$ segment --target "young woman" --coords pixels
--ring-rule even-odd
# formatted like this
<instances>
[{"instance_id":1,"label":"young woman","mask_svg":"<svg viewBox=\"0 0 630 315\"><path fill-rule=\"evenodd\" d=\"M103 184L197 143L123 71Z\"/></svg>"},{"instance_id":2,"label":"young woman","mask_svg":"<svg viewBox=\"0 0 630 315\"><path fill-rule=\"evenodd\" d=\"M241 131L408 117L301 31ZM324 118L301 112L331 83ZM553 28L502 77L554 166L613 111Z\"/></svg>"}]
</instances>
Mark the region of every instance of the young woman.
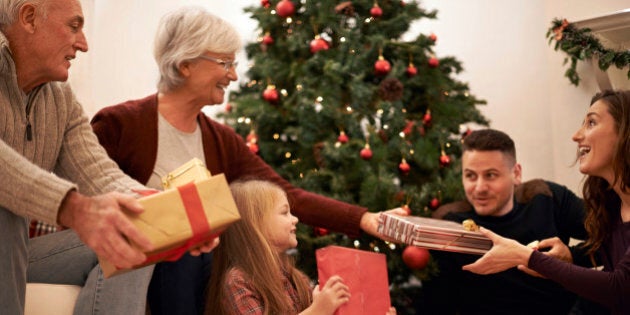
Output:
<instances>
[{"instance_id":1,"label":"young woman","mask_svg":"<svg viewBox=\"0 0 630 315\"><path fill-rule=\"evenodd\" d=\"M504 238L486 229L481 229L483 233L493 241L494 245L490 251L474 263L462 268L478 274L489 274L499 272L517 266L521 268L528 267L583 297L605 306L614 314L630 314L630 242L630 157L630 91L605 91L595 95L581 127L572 138L578 145L578 153L579 171L586 175L583 191L587 213L585 221L585 227L589 234L587 242L591 254L596 254L603 263L603 271L580 267L560 261L510 239Z\"/></svg>"},{"instance_id":2,"label":"young woman","mask_svg":"<svg viewBox=\"0 0 630 315\"><path fill-rule=\"evenodd\" d=\"M296 230L297 218L291 214L287 196L283 189L271 182L258 180L238 181L231 184L231 190L235 201L241 215L241 220L228 228L221 236L221 241L215 252L206 310L206 314L220 315L229 314L333 314L338 307L347 302L350 297L348 288L338 276L333 277L322 287L318 287L313 290L312 295L307 276L295 268L286 251L297 246Z\"/></svg>"}]
</instances>

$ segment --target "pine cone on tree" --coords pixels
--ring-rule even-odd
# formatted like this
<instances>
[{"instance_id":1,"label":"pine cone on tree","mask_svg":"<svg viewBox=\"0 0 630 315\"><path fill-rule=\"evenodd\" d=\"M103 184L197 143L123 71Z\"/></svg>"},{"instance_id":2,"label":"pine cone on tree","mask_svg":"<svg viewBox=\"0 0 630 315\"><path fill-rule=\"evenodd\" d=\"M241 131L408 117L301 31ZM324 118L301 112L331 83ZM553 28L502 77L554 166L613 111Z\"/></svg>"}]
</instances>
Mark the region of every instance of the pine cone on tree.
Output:
<instances>
[{"instance_id":1,"label":"pine cone on tree","mask_svg":"<svg viewBox=\"0 0 630 315\"><path fill-rule=\"evenodd\" d=\"M313 145L313 153L314 159L317 165L321 168L325 167L325 164L324 159L321 152L322 151L324 147L324 143L322 142L318 142Z\"/></svg>"},{"instance_id":2,"label":"pine cone on tree","mask_svg":"<svg viewBox=\"0 0 630 315\"><path fill-rule=\"evenodd\" d=\"M379 95L383 100L388 101L396 101L402 98L403 92L403 85L398 79L389 77L385 79L380 83L379 88Z\"/></svg>"}]
</instances>

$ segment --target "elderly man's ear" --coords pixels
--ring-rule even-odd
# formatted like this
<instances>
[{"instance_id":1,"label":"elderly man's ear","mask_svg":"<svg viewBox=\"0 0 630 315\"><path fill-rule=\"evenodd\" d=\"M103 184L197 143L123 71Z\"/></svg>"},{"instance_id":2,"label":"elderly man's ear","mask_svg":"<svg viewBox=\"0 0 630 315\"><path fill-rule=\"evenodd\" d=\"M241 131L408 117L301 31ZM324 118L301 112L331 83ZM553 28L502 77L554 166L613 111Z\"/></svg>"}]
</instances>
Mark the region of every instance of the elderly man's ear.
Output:
<instances>
[{"instance_id":1,"label":"elderly man's ear","mask_svg":"<svg viewBox=\"0 0 630 315\"><path fill-rule=\"evenodd\" d=\"M21 27L25 29L28 33L34 33L36 28L37 14L36 6L32 4L28 3L20 8L17 21Z\"/></svg>"}]
</instances>

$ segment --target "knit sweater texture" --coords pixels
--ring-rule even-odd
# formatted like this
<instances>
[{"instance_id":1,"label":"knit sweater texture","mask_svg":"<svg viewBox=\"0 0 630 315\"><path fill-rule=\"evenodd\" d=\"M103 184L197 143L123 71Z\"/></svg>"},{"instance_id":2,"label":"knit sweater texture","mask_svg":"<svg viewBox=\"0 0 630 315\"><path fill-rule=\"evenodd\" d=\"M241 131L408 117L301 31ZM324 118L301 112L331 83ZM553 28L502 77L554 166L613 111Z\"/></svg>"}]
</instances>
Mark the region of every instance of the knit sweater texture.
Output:
<instances>
[{"instance_id":1,"label":"knit sweater texture","mask_svg":"<svg viewBox=\"0 0 630 315\"><path fill-rule=\"evenodd\" d=\"M577 297L552 280L531 276L515 268L489 275L479 275L460 269L465 265L475 262L481 256L441 251L432 251L432 256L439 266L439 275L423 283L427 296L428 314L568 314ZM506 215L499 217L478 215L474 210L466 212L445 214L444 219L459 222L472 218L478 225L489 229L500 235L513 239L522 244L557 236L566 244L570 238L583 239L587 236L583 224L584 209L582 200L565 187L548 181L543 183L548 186L550 194L536 194L524 203L515 199L513 209Z\"/></svg>"},{"instance_id":2,"label":"knit sweater texture","mask_svg":"<svg viewBox=\"0 0 630 315\"><path fill-rule=\"evenodd\" d=\"M122 173L99 144L89 124L88 119L68 84L57 82L51 82L40 85L27 95L18 87L16 68L7 38L0 31L0 166L0 207L21 216L40 220L53 224L57 223L58 211L62 201L70 190L76 189L87 195L94 195L112 191L131 192L130 189L144 187ZM27 129L30 124L31 136L27 138Z\"/></svg>"}]
</instances>

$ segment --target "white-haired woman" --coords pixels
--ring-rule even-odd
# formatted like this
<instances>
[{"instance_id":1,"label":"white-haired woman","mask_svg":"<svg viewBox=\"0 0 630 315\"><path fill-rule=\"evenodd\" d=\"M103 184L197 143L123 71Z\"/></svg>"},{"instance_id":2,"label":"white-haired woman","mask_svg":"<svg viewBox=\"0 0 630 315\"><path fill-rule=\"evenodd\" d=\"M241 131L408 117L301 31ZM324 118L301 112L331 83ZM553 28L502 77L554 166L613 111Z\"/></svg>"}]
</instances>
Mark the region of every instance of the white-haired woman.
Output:
<instances>
[{"instance_id":1,"label":"white-haired woman","mask_svg":"<svg viewBox=\"0 0 630 315\"><path fill-rule=\"evenodd\" d=\"M229 83L237 80L235 54L242 46L236 30L224 20L198 7L186 7L164 16L157 32L154 54L160 70L158 93L103 109L92 119L92 125L101 143L112 157L126 173L151 187L160 188L160 178L194 157L202 159L212 174L224 173L229 182L245 177L252 176L274 182L284 189L294 202L295 215L304 223L325 228L355 237L363 230L377 236L378 214L369 212L364 208L344 203L295 188L276 173L246 146L242 138L230 128L212 120L200 111L204 106L222 103ZM204 307L204 291L208 282L211 254L204 254L198 257L186 255L177 262L159 263L155 269L149 290L149 304L153 315L166 314L202 314ZM404 210L398 208L390 211L404 215Z\"/></svg>"}]
</instances>

